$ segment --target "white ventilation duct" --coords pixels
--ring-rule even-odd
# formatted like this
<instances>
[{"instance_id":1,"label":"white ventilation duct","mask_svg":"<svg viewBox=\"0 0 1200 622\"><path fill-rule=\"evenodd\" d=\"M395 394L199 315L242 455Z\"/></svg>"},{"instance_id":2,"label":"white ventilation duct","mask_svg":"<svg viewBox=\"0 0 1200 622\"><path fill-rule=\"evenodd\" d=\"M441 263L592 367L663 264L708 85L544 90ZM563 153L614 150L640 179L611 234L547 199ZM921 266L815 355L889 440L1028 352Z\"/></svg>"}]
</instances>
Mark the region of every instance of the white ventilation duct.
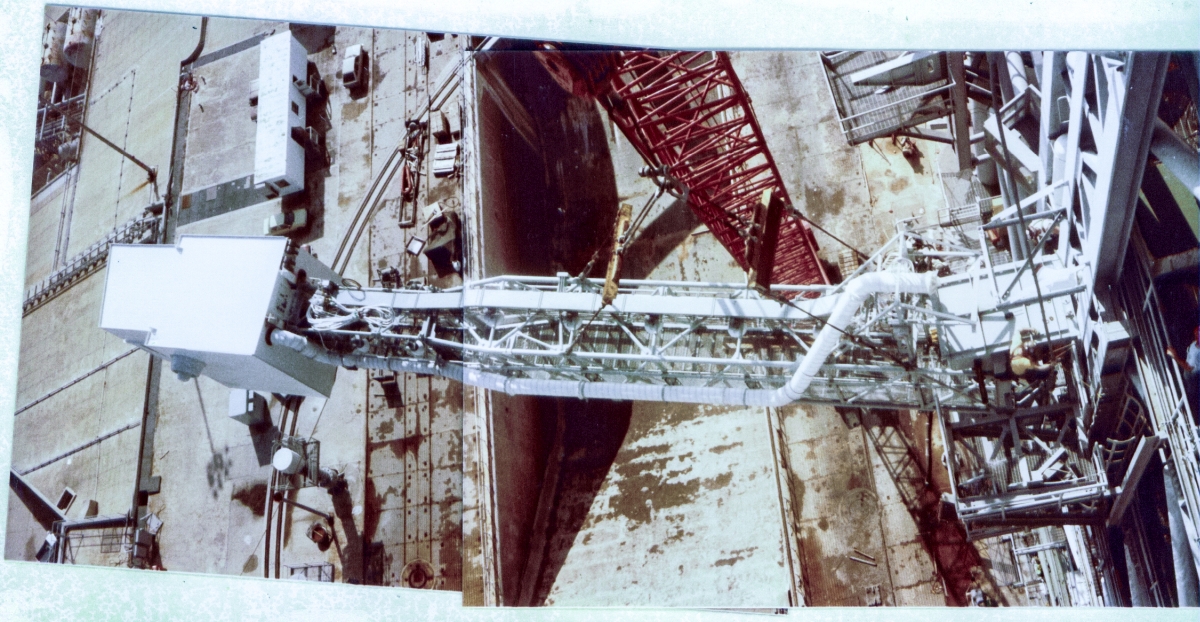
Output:
<instances>
[{"instance_id":1,"label":"white ventilation duct","mask_svg":"<svg viewBox=\"0 0 1200 622\"><path fill-rule=\"evenodd\" d=\"M314 360L339 367L376 369L443 376L472 386L514 395L641 401L779 407L800 399L840 340L845 329L865 300L873 294L886 293L933 295L937 289L935 273L906 273L878 272L861 275L846 285L824 326L787 384L777 390L659 385L540 379L512 378L498 374L463 368L456 364L438 366L432 362L333 353L299 335L281 330L273 331L271 338L273 343L291 348Z\"/></svg>"}]
</instances>

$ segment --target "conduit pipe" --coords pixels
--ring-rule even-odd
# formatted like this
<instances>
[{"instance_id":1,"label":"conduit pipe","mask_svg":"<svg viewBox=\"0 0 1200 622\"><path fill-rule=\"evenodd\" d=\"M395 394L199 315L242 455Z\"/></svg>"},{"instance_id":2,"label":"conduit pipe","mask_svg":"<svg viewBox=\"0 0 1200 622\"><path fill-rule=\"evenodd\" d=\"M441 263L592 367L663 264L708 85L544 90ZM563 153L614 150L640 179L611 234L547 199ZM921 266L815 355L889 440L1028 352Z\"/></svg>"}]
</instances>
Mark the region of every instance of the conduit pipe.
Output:
<instances>
[{"instance_id":1,"label":"conduit pipe","mask_svg":"<svg viewBox=\"0 0 1200 622\"><path fill-rule=\"evenodd\" d=\"M1010 51L1004 52L1004 60L1012 87L1014 97L1021 95L1029 86L1028 80L1025 71L1024 61L1020 52Z\"/></svg>"},{"instance_id":2,"label":"conduit pipe","mask_svg":"<svg viewBox=\"0 0 1200 622\"><path fill-rule=\"evenodd\" d=\"M861 275L847 285L825 324L806 354L789 383L775 392L770 406L778 406L796 401L806 390L829 355L836 348L845 328L864 301L872 294L883 293L916 294L933 295L936 291L936 277L934 272L919 273L874 272Z\"/></svg>"},{"instance_id":3,"label":"conduit pipe","mask_svg":"<svg viewBox=\"0 0 1200 622\"><path fill-rule=\"evenodd\" d=\"M1200 155L1163 121L1156 118L1152 135L1151 150L1154 154L1180 181L1184 183L1196 198L1200 200Z\"/></svg>"},{"instance_id":4,"label":"conduit pipe","mask_svg":"<svg viewBox=\"0 0 1200 622\"><path fill-rule=\"evenodd\" d=\"M843 332L863 303L871 295L885 293L936 295L937 279L934 273L875 272L861 275L846 285L824 326L787 384L777 390L659 385L542 379L512 378L494 373L468 369L456 364L438 365L432 361L418 361L359 355L341 355L331 352L299 335L281 330L272 332L271 342L293 349L314 360L339 367L376 369L446 377L468 385L508 394L575 398L778 407L792 403L801 398L841 339Z\"/></svg>"}]
</instances>

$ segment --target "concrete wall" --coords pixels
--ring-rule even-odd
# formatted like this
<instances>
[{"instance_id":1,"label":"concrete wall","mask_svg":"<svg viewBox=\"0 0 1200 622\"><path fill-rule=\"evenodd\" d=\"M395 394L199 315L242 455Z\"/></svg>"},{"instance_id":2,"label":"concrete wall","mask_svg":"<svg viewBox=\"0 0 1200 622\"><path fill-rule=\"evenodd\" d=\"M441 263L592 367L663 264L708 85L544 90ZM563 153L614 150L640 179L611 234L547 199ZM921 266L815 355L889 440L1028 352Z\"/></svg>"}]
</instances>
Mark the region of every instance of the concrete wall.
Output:
<instances>
[{"instance_id":1,"label":"concrete wall","mask_svg":"<svg viewBox=\"0 0 1200 622\"><path fill-rule=\"evenodd\" d=\"M703 406L634 403L628 430L597 493L586 508L580 505L588 501L581 479L565 481L556 514L563 520L582 511L587 516L575 532L566 519L556 523L544 579L549 586L545 604L573 606L687 606L788 607L789 578L783 548L782 519L766 415L760 409L726 409ZM586 453L567 446L563 474L569 474Z\"/></svg>"},{"instance_id":2,"label":"concrete wall","mask_svg":"<svg viewBox=\"0 0 1200 622\"><path fill-rule=\"evenodd\" d=\"M270 440L225 417L228 389L208 379L182 383L163 373L152 473L163 477L162 492L150 497L150 509L165 521L158 538L164 564L169 569L262 576L265 486L269 476ZM101 269L24 318L18 384L18 408L91 371L97 371L17 416L14 428L14 468L26 469L141 418L148 358L139 351L100 370L96 369L131 347L96 327L105 274ZM109 12L98 42L88 124L160 170L160 190L165 191L173 128L178 63L195 48L200 20L195 17ZM366 395L364 372L342 372L330 401L311 400L300 408L295 431L322 441L322 464L344 471L350 484L344 507L338 507L323 489L304 489L291 498L336 516L340 546L321 551L302 534L315 517L301 510L288 510L282 539L284 564L334 563L336 580L361 579L364 461L362 405ZM133 427L28 474L28 481L54 499L66 485L79 495L68 517L75 518L95 499L101 515L126 513L133 496L140 428ZM130 181L132 165L110 149L85 136L68 254L76 252L143 209L149 200L149 188ZM41 278L52 258L61 202L53 188L35 203L35 243L30 245L30 279ZM210 52L276 27L262 22L210 19L204 52ZM31 537L40 542L46 531L21 519L19 510L9 528L9 555L24 557ZM125 554L111 555L98 534L87 534L76 563L121 563ZM204 230L213 233L228 233L261 224L261 214L232 214ZM203 155L202 145L194 145L188 155Z\"/></svg>"},{"instance_id":3,"label":"concrete wall","mask_svg":"<svg viewBox=\"0 0 1200 622\"><path fill-rule=\"evenodd\" d=\"M792 201L807 216L832 233L869 253L895 234L894 223L897 219L934 213L944 203L933 165L944 146L935 143L916 141L923 156L914 162L907 162L898 148L887 139L875 139L875 148L869 145L849 146L841 131L818 52L773 52L749 51L730 53L732 64L752 100L755 113ZM821 257L837 265L837 253L845 247L826 235L815 230Z\"/></svg>"},{"instance_id":4,"label":"concrete wall","mask_svg":"<svg viewBox=\"0 0 1200 622\"><path fill-rule=\"evenodd\" d=\"M177 15L105 11L102 17L104 25L97 37L85 124L160 172L159 191L164 192L169 165L180 61L192 52L198 40L197 18ZM76 210L71 220L69 254L75 254L101 237L115 226L139 214L153 199L146 172L91 135L83 135L80 153L81 167L74 205L88 207Z\"/></svg>"},{"instance_id":5,"label":"concrete wall","mask_svg":"<svg viewBox=\"0 0 1200 622\"><path fill-rule=\"evenodd\" d=\"M486 276L505 274L553 274L561 269L577 274L611 233L619 202L604 118L594 102L569 95L553 82L539 63L526 51L508 51L479 56L477 77L478 146L481 168L482 219L477 226L480 233ZM593 274L602 274L605 252Z\"/></svg>"},{"instance_id":6,"label":"concrete wall","mask_svg":"<svg viewBox=\"0 0 1200 622\"><path fill-rule=\"evenodd\" d=\"M602 120L592 102L571 97L556 85L530 54L524 52L499 52L478 57L475 77L475 144L480 164L479 205L468 207L470 234L475 243L466 252L479 254L482 276L509 274L551 275L560 270L580 271L608 234L617 205L615 187ZM474 499L465 500L464 526L469 535L490 522L495 525L499 584L495 589L502 605L520 604L525 584L540 572L536 556L542 552L536 521L558 407L553 400L492 394L486 414L491 441L479 456L491 462L489 472L467 467L467 477L475 475ZM477 450L478 439L467 435L468 445ZM534 567L527 570L531 549L535 551ZM579 416L587 416L589 405L578 408ZM488 545L483 543L480 555L488 555ZM477 512L495 513L490 517L478 517ZM495 507L488 507L487 498L495 498ZM482 530L474 538L486 538Z\"/></svg>"},{"instance_id":7,"label":"concrete wall","mask_svg":"<svg viewBox=\"0 0 1200 622\"><path fill-rule=\"evenodd\" d=\"M4 558L8 560L33 561L43 543L49 527L41 524L14 488L10 484L6 528Z\"/></svg>"},{"instance_id":8,"label":"concrete wall","mask_svg":"<svg viewBox=\"0 0 1200 622\"><path fill-rule=\"evenodd\" d=\"M25 470L141 419L147 355L137 352L102 369L19 414L14 420L13 469ZM103 269L28 315L23 324L18 380L17 408L23 407L98 368L131 348L127 344L96 328L104 279ZM75 510L85 506L88 499L98 500L101 514L125 513L132 499L138 429L132 428L29 474L27 479L49 497L56 497L68 485L80 495Z\"/></svg>"},{"instance_id":9,"label":"concrete wall","mask_svg":"<svg viewBox=\"0 0 1200 622\"><path fill-rule=\"evenodd\" d=\"M104 363L129 350L128 345L96 328L105 272L100 269L23 320L17 399L18 409L90 372L96 372L18 415L14 423L14 469L25 470L141 420L147 357L139 352L99 370ZM191 26L195 19L143 13L104 12L104 27L97 38L86 124L162 171L160 187L165 190L179 61L193 49L197 35ZM68 193L69 223L70 244L61 250L64 261L149 205L150 191L145 174L113 150L86 134L83 138L77 177L64 178L61 190ZM135 426L28 474L29 482L54 499L68 485L79 495L69 517L81 517L89 499L97 501L100 515L127 513L133 494L139 429ZM62 197L53 185L33 202L27 280L32 282L50 274L62 210ZM84 546L76 560L82 563L110 563L100 547ZM9 532L16 542L26 542L27 536Z\"/></svg>"},{"instance_id":10,"label":"concrete wall","mask_svg":"<svg viewBox=\"0 0 1200 622\"><path fill-rule=\"evenodd\" d=\"M494 474L496 490L501 598L504 605L516 605L521 591L522 576L528 558L532 527L537 508L549 446L542 430L542 418L554 415L545 411L549 401L525 396L509 396L492 393L492 418Z\"/></svg>"},{"instance_id":11,"label":"concrete wall","mask_svg":"<svg viewBox=\"0 0 1200 622\"><path fill-rule=\"evenodd\" d=\"M253 430L226 417L228 389L206 378L182 383L166 372L161 381L153 473L163 477L162 492L150 498L150 508L165 521L159 540L163 563L168 569L263 577L265 569L274 575L276 555L281 559L280 575L287 578L290 566L332 563L335 582L363 581L366 560L363 543L367 465L365 452L367 377L364 371L340 370L329 400L307 399L281 432L320 441L320 464L345 474L349 490L336 496L314 486L286 494L289 499L334 516L334 532L339 545L322 550L305 536L308 526L324 520L303 509L276 504L273 512L283 511L282 532L273 523L269 556L264 543L266 490L272 471L269 465L271 443L278 429ZM191 100L188 117L186 156L182 164L185 193L209 184L239 178L253 171L254 143L245 82L258 73L258 48L252 47L199 67L195 75L205 78ZM277 201L235 210L182 227L190 233L259 235L266 212L279 206ZM210 19L202 57L253 37L283 30L287 24L237 20ZM334 169L328 182L308 188L314 202L340 205L339 193L354 196L359 190L359 176L343 180ZM306 233L327 262L339 240L323 239L324 228L311 227ZM327 78L339 60L327 52L312 55L320 70ZM342 118L336 116L329 145L336 159L341 153L338 139ZM331 92L330 107L337 109L345 102L344 91ZM279 427L282 413L279 401L272 398L272 422ZM364 280L363 262L353 264L346 275ZM348 132L360 138L369 118L364 118ZM366 257L367 244L359 244L360 257ZM324 178L324 171L316 170L310 173ZM226 123L221 118L237 115ZM369 165L361 176L369 176Z\"/></svg>"},{"instance_id":12,"label":"concrete wall","mask_svg":"<svg viewBox=\"0 0 1200 622\"><path fill-rule=\"evenodd\" d=\"M64 208L70 205L72 182L77 169L71 168L56 181L42 189L31 201L28 243L26 257L25 288L27 288L47 277L54 271L55 250L60 236L59 230Z\"/></svg>"}]
</instances>

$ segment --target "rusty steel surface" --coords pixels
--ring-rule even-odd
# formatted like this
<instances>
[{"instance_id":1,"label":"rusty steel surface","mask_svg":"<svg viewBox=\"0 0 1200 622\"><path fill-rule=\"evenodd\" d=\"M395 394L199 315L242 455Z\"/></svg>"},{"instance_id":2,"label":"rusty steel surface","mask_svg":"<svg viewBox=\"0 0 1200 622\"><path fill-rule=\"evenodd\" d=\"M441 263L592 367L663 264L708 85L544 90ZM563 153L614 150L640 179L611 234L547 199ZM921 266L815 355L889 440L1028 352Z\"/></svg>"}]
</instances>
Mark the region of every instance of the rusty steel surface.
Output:
<instances>
[{"instance_id":1,"label":"rusty steel surface","mask_svg":"<svg viewBox=\"0 0 1200 622\"><path fill-rule=\"evenodd\" d=\"M720 52L623 51L619 52L538 52L539 59L561 85L574 94L595 96L641 156L652 166L664 166L688 191L688 205L743 268L748 269L743 233L749 229L756 205L768 189L779 195L787 206L792 204L752 109L748 95L733 70L728 55ZM785 284L821 284L830 282L816 254L818 247L809 227L794 215L788 215L780 225L773 282Z\"/></svg>"}]
</instances>

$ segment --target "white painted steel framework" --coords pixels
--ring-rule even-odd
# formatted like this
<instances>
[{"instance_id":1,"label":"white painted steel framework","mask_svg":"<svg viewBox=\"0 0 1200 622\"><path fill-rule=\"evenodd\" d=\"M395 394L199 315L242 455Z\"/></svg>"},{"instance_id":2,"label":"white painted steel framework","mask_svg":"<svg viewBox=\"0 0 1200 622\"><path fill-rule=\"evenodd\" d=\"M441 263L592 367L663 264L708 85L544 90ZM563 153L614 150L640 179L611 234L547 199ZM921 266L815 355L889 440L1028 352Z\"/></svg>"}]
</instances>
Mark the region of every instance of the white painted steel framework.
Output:
<instances>
[{"instance_id":1,"label":"white painted steel framework","mask_svg":"<svg viewBox=\"0 0 1200 622\"><path fill-rule=\"evenodd\" d=\"M1095 473L1066 459L1054 465L1055 445L1043 436L1031 458L1025 443L1026 470L1068 469L1077 485L1036 494L1065 497L1105 486L1102 470L1119 478L1128 466L1132 450L1143 435L1165 437L1160 454L1177 475L1181 491L1179 504L1194 564L1200 560L1200 451L1194 417L1178 374L1162 352L1166 345L1165 324L1149 265L1152 259L1136 234L1131 236L1141 179L1153 141L1163 142L1164 124L1156 119L1170 54L1142 52L1048 52L1035 57L1039 80L1033 84L1013 78L1013 96L1001 108L1005 129L999 132L994 112L987 122L989 151L1012 163L1001 169L1013 178L1010 188L1035 188L1028 196L1005 196L1010 206L999 219L1023 218L1026 224L1041 219L1054 219L1059 241L1053 263L1087 276L1071 299L1076 336L1069 371L1071 400L1077 403L1077 423L1085 434L1101 421L1144 412L1142 423L1122 421L1133 438L1093 438ZM998 472L988 451L1006 431L995 425L970 443L948 442L949 461L958 467L954 481L961 515L968 523L976 510L999 516L998 524L1014 524L1006 514L1014 507L997 484L1020 485L1012 460ZM1008 109L1023 97L1040 113L1036 145L1015 129L1020 119ZM1119 508L1136 489L1136 478L1125 490L1108 481L1107 492ZM952 414L945 422L951 436L965 430ZM1028 430L1033 439L1071 421ZM980 486L991 489L982 504L970 500ZM1101 519L1109 510L1109 504L1094 506ZM1031 240L1015 240L1014 246L1029 248ZM1036 496L1031 493L1014 496L1024 503ZM1038 421L1034 410L1018 416ZM1134 352L1131 336L1142 341ZM1008 230L1023 236L1024 226ZM978 477L988 467L994 471L987 477ZM1026 435L1019 427L1007 433ZM1010 204L1020 202L1022 213ZM1137 375L1129 383L1130 369Z\"/></svg>"},{"instance_id":2,"label":"white painted steel framework","mask_svg":"<svg viewBox=\"0 0 1200 622\"><path fill-rule=\"evenodd\" d=\"M971 321L939 310L935 295L895 292L894 283L935 292L932 273L874 272L887 282L884 291L853 293L854 285L778 288L819 292L820 297L795 303L758 294L741 284L624 280L614 304L602 308L599 281L567 277L496 277L447 291L340 289L334 296L318 292L309 303L309 327L284 326L343 356L340 364L425 371L508 392L577 397L765 405L795 401L865 407L934 409L937 402L969 410L983 410L972 374L937 365L936 328L943 323ZM816 372L806 388L785 398L776 397L806 359ZM901 233L861 269L862 274L894 256L908 235ZM817 362L807 356L813 346L829 351Z\"/></svg>"},{"instance_id":3,"label":"white painted steel framework","mask_svg":"<svg viewBox=\"0 0 1200 622\"><path fill-rule=\"evenodd\" d=\"M1004 361L1014 332L1040 324L1032 286L1033 272L987 266L978 251L940 241L938 230L902 230L841 285L781 288L766 297L741 284L624 280L612 305L603 307L599 281L568 277L495 277L449 290L348 288L310 281L290 320L278 319L272 341L329 364L443 375L475 386L510 393L561 397L777 406L792 402L872 409L912 409L942 413L944 430L955 440L948 452L957 476L965 482L958 505L964 519L988 526L998 521L1082 522L1096 519L1108 486L1097 457L1081 446L1065 367L1041 381L1025 385L970 369L970 356ZM933 255L951 256L973 266L966 273L939 280L933 271L914 273L914 260ZM1080 290L1077 278L1046 282L1045 298L1061 303ZM1072 343L1077 335L1075 322L1056 319L1050 333L1056 343ZM815 292L818 297L789 302L776 295L786 289ZM959 296L973 286L997 290L988 296ZM1016 284L1007 303L997 293L1003 285ZM956 355L968 357L967 364L951 364ZM957 298L944 302L939 295L949 292ZM1050 306L1058 315L1070 305Z\"/></svg>"},{"instance_id":4,"label":"white painted steel framework","mask_svg":"<svg viewBox=\"0 0 1200 622\"><path fill-rule=\"evenodd\" d=\"M276 290L291 288L290 300L268 319L267 344L285 346L328 365L435 374L506 393L560 397L778 406L793 402L871 409L913 409L938 413L958 513L972 538L1033 526L1101 523L1117 490L1108 479L1121 452L1087 438L1089 425L1103 414L1114 361L1128 351L1128 328L1113 313L1122 303L1107 296L1121 271L1167 61L1163 53L1041 53L1039 82L1013 78L1007 103L997 101L980 131L988 153L999 160L1006 209L979 230L979 239L954 238L953 231L898 223L898 234L838 285L776 287L764 296L742 284L623 280L611 305L602 304L601 282L571 277L499 276L447 290L415 286L396 289L349 287L284 271ZM1167 437L1165 449L1178 473L1193 551L1200 518L1195 426L1178 423L1187 409L1155 409L1153 433ZM1036 375L1015 371L1013 337L1031 331L1030 356L1044 362ZM1006 229L1019 260L999 263L984 229ZM1033 111L1040 111L1039 132L1028 132ZM783 298L787 291L803 291L812 297Z\"/></svg>"}]
</instances>

